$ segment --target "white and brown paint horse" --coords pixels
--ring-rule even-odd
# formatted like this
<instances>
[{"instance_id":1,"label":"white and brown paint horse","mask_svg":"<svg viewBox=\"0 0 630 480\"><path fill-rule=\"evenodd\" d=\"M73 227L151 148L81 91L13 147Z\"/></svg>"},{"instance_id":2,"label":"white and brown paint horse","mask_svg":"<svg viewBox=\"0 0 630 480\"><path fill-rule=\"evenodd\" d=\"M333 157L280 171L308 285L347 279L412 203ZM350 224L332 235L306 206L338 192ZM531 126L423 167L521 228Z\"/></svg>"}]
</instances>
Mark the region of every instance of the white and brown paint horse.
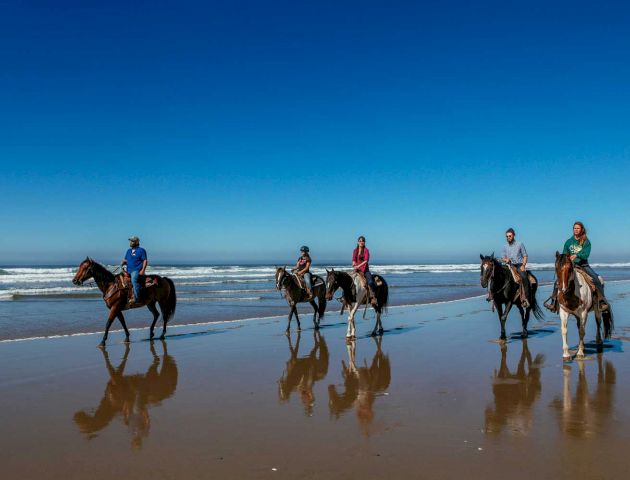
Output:
<instances>
[{"instance_id":1,"label":"white and brown paint horse","mask_svg":"<svg viewBox=\"0 0 630 480\"><path fill-rule=\"evenodd\" d=\"M567 328L569 316L573 315L577 320L577 325L579 333L579 342L576 358L584 359L584 338L586 325L589 312L594 310L592 290L584 277L585 273L578 271L574 266L569 254L562 254L556 252L555 270L557 279L558 293L558 301L560 308L561 330L563 346L563 360L571 360L567 340ZM596 343L599 348L602 344L601 329L602 319L604 326L604 338L610 338L614 325L612 311L609 304L609 310L603 314L596 313L597 331Z\"/></svg>"},{"instance_id":2,"label":"white and brown paint horse","mask_svg":"<svg viewBox=\"0 0 630 480\"><path fill-rule=\"evenodd\" d=\"M337 289L341 288L343 293L342 299L344 304L349 306L348 325L346 339L356 339L355 319L355 315L360 306L368 304L368 290L364 285L358 274L351 274L333 270L327 270L326 285L326 297L328 301L332 300L334 293ZM376 320L374 328L371 334L373 336L384 333L381 320L381 316L388 303L388 286L384 278L379 275L374 275L376 299L376 304L372 306L376 313Z\"/></svg>"}]
</instances>

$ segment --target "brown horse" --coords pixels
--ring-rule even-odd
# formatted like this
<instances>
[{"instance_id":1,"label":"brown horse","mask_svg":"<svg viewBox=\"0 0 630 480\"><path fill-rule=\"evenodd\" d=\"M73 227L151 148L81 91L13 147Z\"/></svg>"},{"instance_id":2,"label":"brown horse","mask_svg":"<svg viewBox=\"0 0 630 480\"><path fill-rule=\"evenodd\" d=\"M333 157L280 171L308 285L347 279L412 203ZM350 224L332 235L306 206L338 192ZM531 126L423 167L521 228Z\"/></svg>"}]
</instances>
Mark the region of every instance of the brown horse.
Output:
<instances>
[{"instance_id":1,"label":"brown horse","mask_svg":"<svg viewBox=\"0 0 630 480\"><path fill-rule=\"evenodd\" d=\"M114 274L98 263L88 257L79 265L78 271L71 282L76 285L82 285L86 280L93 278L97 286L102 293L106 305L109 309L109 313L105 331L100 346L105 346L109 330L114 319L118 318L123 327L126 337L125 342L129 342L129 332L122 312L129 308L128 287L123 289L119 288ZM174 314L176 306L176 295L174 283L169 278L151 274L148 278L153 281L153 285L144 289L144 296L141 301L134 304L133 308L145 306L151 311L154 317L150 330L150 338L154 338L154 328L160 314L156 307L156 303L160 304L163 320L163 330L160 338L164 339L167 323Z\"/></svg>"}]
</instances>

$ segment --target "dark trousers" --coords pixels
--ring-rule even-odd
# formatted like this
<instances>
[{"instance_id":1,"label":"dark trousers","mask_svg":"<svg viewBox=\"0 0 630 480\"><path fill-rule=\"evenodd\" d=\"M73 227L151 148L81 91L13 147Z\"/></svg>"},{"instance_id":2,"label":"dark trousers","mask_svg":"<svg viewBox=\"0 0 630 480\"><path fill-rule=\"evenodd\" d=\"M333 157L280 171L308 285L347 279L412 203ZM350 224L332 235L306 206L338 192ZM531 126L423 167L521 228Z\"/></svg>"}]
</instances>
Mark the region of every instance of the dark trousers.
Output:
<instances>
[{"instance_id":1,"label":"dark trousers","mask_svg":"<svg viewBox=\"0 0 630 480\"><path fill-rule=\"evenodd\" d=\"M525 295L528 300L530 299L530 286L527 271L521 271L522 264L518 263L520 264L513 264L513 265L517 270L518 273L521 278L524 292Z\"/></svg>"},{"instance_id":2,"label":"dark trousers","mask_svg":"<svg viewBox=\"0 0 630 480\"><path fill-rule=\"evenodd\" d=\"M591 277L598 290L603 293L604 287L599 278L599 277L595 271L591 268L589 264L584 264L579 266Z\"/></svg>"}]
</instances>

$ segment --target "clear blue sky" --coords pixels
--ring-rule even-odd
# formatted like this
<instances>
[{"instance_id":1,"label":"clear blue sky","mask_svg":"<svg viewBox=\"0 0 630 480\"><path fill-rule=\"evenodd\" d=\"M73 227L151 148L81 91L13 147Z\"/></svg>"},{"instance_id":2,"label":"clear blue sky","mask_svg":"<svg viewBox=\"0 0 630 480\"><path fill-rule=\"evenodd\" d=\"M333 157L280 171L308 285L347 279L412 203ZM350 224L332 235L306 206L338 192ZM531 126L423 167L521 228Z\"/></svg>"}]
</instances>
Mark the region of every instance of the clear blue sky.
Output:
<instances>
[{"instance_id":1,"label":"clear blue sky","mask_svg":"<svg viewBox=\"0 0 630 480\"><path fill-rule=\"evenodd\" d=\"M283 261L297 257L299 245L309 244L317 261L348 258L359 234L366 235L375 261L477 261L478 253L501 249L504 229L512 225L535 261L547 261L570 234L574 219L586 222L593 244L592 260L629 260L630 157L630 8L623 2L410 2L274 1L168 2L0 1L0 264L77 262L88 254L105 261L122 257L130 234L139 234L153 261Z\"/></svg>"}]
</instances>

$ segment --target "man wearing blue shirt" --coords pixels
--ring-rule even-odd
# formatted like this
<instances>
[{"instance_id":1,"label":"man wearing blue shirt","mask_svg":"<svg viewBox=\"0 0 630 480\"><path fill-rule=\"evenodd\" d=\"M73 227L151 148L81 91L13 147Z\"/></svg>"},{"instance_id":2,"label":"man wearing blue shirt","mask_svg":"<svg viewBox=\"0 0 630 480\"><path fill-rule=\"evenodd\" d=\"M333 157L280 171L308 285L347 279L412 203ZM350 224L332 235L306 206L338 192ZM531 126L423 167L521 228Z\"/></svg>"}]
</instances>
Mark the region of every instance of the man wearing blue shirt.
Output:
<instances>
[{"instance_id":1,"label":"man wearing blue shirt","mask_svg":"<svg viewBox=\"0 0 630 480\"><path fill-rule=\"evenodd\" d=\"M507 243L504 247L502 253L502 261L507 264L510 264L516 268L521 278L521 283L525 300L523 303L529 303L529 293L530 289L528 275L526 271L526 268L528 257L524 244L515 239L515 233L514 229L510 228L506 231L506 237ZM526 308L529 305L522 305Z\"/></svg>"},{"instance_id":2,"label":"man wearing blue shirt","mask_svg":"<svg viewBox=\"0 0 630 480\"><path fill-rule=\"evenodd\" d=\"M129 237L130 247L127 251L124 259L122 260L121 265L127 265L127 270L131 277L134 292L135 304L140 302L141 287L139 281L139 276L144 276L148 263L147 255L145 249L140 246L140 241L137 236Z\"/></svg>"}]
</instances>

